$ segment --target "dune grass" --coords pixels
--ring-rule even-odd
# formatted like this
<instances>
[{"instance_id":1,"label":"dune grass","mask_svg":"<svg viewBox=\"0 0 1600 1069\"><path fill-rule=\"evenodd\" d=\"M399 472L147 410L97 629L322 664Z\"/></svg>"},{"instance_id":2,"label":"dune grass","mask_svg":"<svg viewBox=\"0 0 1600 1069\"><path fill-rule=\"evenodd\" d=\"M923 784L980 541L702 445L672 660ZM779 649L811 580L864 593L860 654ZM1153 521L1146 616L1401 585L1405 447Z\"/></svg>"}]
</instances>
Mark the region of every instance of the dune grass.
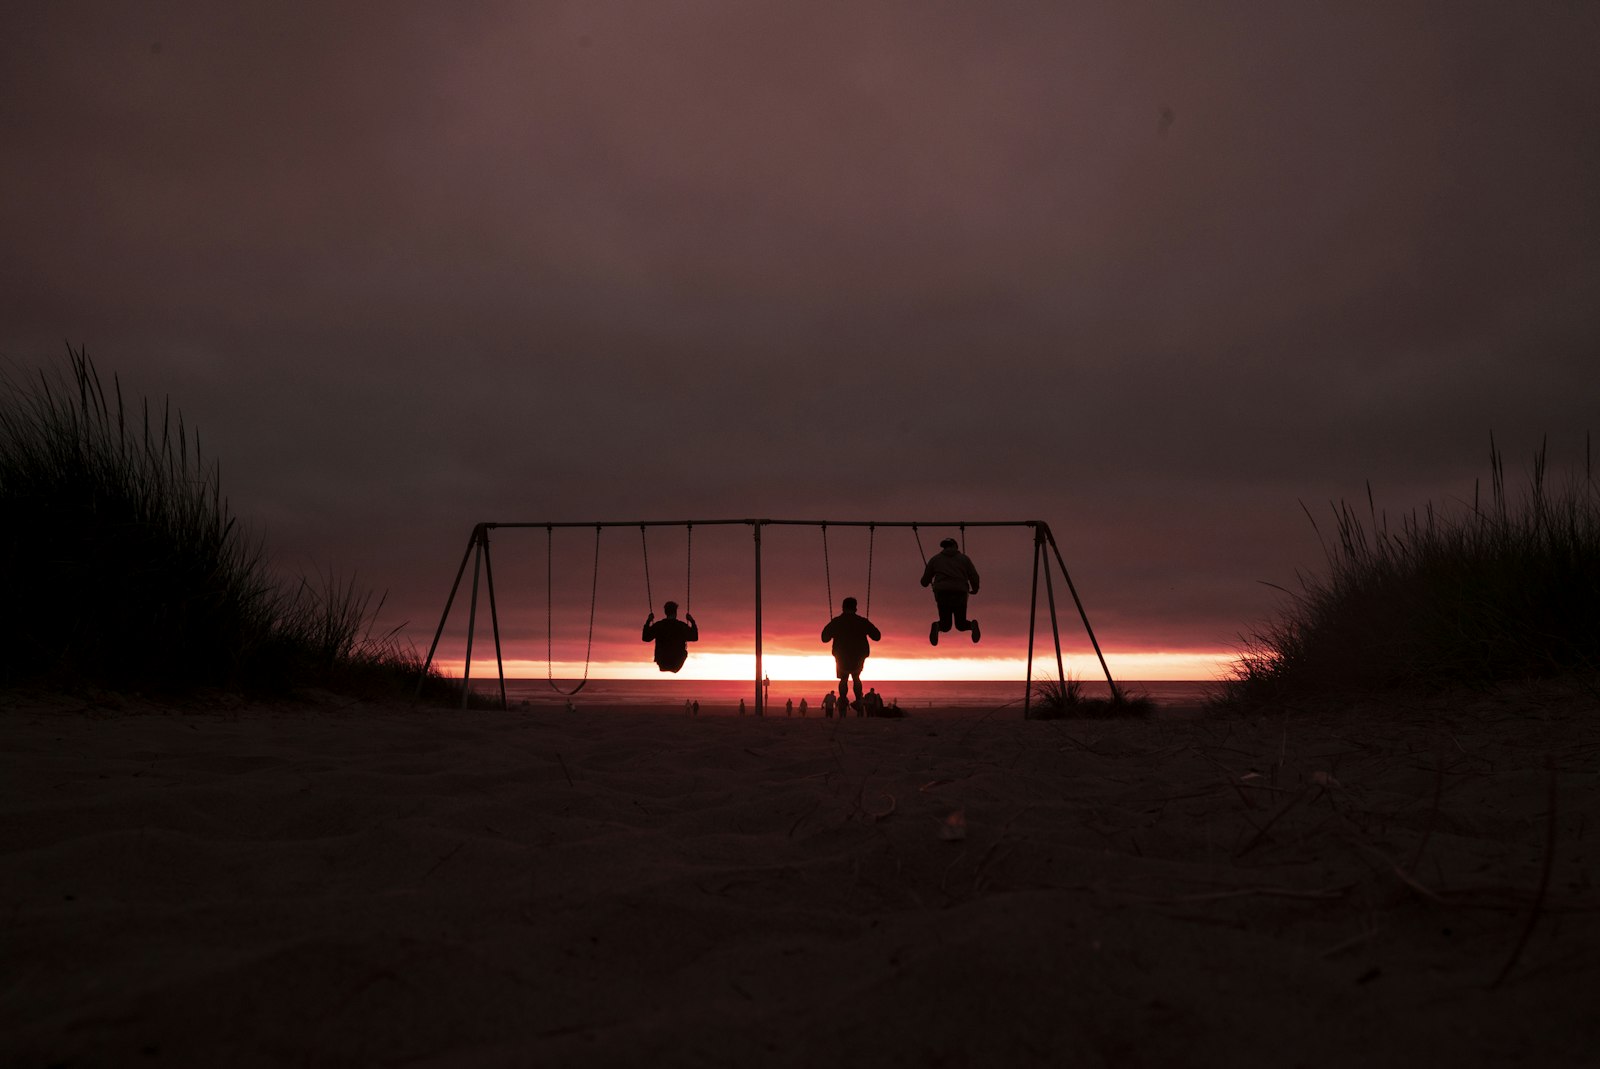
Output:
<instances>
[{"instance_id":1,"label":"dune grass","mask_svg":"<svg viewBox=\"0 0 1600 1069\"><path fill-rule=\"evenodd\" d=\"M1586 443L1584 468L1557 482L1549 475L1547 443L1536 450L1525 490L1514 499L1506 486L1503 457L1491 438L1489 499L1483 502L1475 485L1472 499L1406 513L1395 527L1375 505L1369 483L1365 514L1343 501L1333 507L1333 536L1327 538L1307 509L1326 554L1324 573L1303 576L1280 616L1249 635L1220 698L1224 704L1306 699L1400 690L1426 692L1560 678L1592 678L1600 664L1600 497Z\"/></svg>"},{"instance_id":2,"label":"dune grass","mask_svg":"<svg viewBox=\"0 0 1600 1069\"><path fill-rule=\"evenodd\" d=\"M1068 672L1066 680L1040 679L1031 685L1029 718L1042 720L1115 718L1152 715L1156 703L1146 695L1126 692L1120 687L1114 687L1108 696L1091 696L1085 692L1083 682Z\"/></svg>"},{"instance_id":3,"label":"dune grass","mask_svg":"<svg viewBox=\"0 0 1600 1069\"><path fill-rule=\"evenodd\" d=\"M8 592L0 618L0 684L90 684L115 688L285 690L303 686L382 688L418 679L420 660L394 642L394 632L374 635L371 628L378 607L355 582L333 577L284 585L271 573L262 543L245 531L222 494L218 467L203 457L200 435L164 402L157 411L144 399L130 410L114 377L109 395L87 353L69 349L68 368L19 380L8 377L0 404L0 570Z\"/></svg>"}]
</instances>

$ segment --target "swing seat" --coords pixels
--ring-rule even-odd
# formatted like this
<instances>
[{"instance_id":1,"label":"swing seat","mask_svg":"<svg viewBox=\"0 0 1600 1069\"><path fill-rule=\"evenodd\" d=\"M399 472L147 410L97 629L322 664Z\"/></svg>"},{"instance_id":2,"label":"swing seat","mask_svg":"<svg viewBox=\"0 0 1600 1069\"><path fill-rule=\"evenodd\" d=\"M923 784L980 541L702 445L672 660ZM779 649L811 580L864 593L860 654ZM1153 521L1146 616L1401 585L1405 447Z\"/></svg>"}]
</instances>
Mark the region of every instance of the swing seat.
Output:
<instances>
[{"instance_id":1,"label":"swing seat","mask_svg":"<svg viewBox=\"0 0 1600 1069\"><path fill-rule=\"evenodd\" d=\"M676 673L680 671L687 659L687 650L663 659L656 659L659 671Z\"/></svg>"}]
</instances>

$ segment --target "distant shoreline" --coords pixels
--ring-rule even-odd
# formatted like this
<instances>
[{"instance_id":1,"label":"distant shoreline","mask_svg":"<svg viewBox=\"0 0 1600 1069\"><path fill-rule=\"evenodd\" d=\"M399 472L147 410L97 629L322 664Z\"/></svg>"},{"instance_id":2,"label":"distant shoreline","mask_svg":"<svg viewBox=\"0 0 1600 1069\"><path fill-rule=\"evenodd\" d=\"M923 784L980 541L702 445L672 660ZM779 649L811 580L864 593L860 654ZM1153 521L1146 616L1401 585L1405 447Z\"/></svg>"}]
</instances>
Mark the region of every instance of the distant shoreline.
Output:
<instances>
[{"instance_id":1,"label":"distant shoreline","mask_svg":"<svg viewBox=\"0 0 1600 1069\"><path fill-rule=\"evenodd\" d=\"M750 716L756 705L753 680L674 680L591 680L569 698L577 709L584 712L636 711L657 714L683 711L685 703L699 702L701 715L737 715L741 700ZM1022 716L1025 688L1021 680L989 681L918 681L864 680L867 689L876 689L887 704L896 704L908 716L950 719L985 715ZM1118 684L1130 695L1147 695L1162 714L1189 715L1202 709L1220 686L1214 681L1129 681ZM820 718L822 697L835 692L828 682L772 680L765 705L767 717L801 716L800 700L807 701L806 718ZM563 708L578 681L533 679L506 680L507 709L548 710ZM477 700L499 698L499 682L491 677L488 681L474 679L471 685ZM1104 697L1109 692L1104 682L1082 684L1086 697Z\"/></svg>"}]
</instances>

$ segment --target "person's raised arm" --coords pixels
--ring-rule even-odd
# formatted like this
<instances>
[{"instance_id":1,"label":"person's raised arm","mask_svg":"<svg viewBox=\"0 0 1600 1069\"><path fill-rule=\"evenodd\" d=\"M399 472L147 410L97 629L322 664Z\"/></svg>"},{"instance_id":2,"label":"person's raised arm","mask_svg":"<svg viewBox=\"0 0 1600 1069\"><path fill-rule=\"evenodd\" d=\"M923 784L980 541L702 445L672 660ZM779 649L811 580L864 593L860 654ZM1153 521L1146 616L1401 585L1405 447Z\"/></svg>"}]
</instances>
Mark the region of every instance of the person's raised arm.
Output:
<instances>
[{"instance_id":1,"label":"person's raised arm","mask_svg":"<svg viewBox=\"0 0 1600 1069\"><path fill-rule=\"evenodd\" d=\"M934 562L930 559L925 563L925 567L919 584L924 587L928 587L932 580L934 573Z\"/></svg>"},{"instance_id":2,"label":"person's raised arm","mask_svg":"<svg viewBox=\"0 0 1600 1069\"><path fill-rule=\"evenodd\" d=\"M647 617L642 630L641 641L650 642L653 637L652 632L653 628L654 614L652 610Z\"/></svg>"},{"instance_id":3,"label":"person's raised arm","mask_svg":"<svg viewBox=\"0 0 1600 1069\"><path fill-rule=\"evenodd\" d=\"M698 641L699 636L697 624L692 614L686 612L685 615L689 628L686 640L690 642Z\"/></svg>"}]
</instances>

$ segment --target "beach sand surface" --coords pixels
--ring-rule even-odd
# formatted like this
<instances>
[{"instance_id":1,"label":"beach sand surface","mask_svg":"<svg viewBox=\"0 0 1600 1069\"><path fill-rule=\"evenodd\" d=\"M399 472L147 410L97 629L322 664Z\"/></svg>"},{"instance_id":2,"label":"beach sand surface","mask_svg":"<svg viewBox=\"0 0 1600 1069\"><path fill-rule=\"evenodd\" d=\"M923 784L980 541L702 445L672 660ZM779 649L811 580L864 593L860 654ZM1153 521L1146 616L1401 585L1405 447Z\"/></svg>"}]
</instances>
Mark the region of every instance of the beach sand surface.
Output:
<instances>
[{"instance_id":1,"label":"beach sand surface","mask_svg":"<svg viewBox=\"0 0 1600 1069\"><path fill-rule=\"evenodd\" d=\"M463 711L316 699L265 705L217 696L174 705L119 697L6 696L0 723L0 1065L541 1065L1600 1065L1600 707L1583 693L1523 692L1222 717L1173 712L1134 721L1020 721L1015 711L892 720L705 717L625 709Z\"/></svg>"}]
</instances>

